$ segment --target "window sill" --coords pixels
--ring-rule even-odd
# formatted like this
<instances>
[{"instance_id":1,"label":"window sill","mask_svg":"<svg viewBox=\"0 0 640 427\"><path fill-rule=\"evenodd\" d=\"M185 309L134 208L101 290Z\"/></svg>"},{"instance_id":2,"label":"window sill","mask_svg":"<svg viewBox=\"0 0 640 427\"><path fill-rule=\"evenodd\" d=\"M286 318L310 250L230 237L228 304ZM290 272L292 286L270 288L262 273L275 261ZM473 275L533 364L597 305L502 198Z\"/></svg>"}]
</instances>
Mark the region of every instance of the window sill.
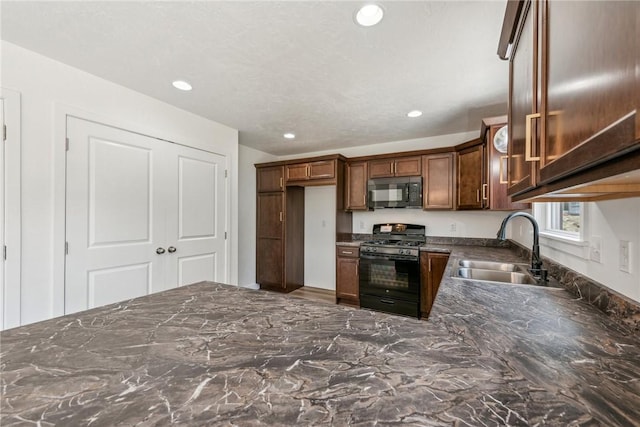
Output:
<instances>
[{"instance_id":1,"label":"window sill","mask_svg":"<svg viewBox=\"0 0 640 427\"><path fill-rule=\"evenodd\" d=\"M587 259L589 250L589 242L573 237L558 233L544 232L540 232L540 245L550 249L568 254L578 258Z\"/></svg>"},{"instance_id":2,"label":"window sill","mask_svg":"<svg viewBox=\"0 0 640 427\"><path fill-rule=\"evenodd\" d=\"M560 233L557 233L546 231L538 233L541 238L553 240L560 241L564 243L576 246L588 246L588 241L583 240L579 237Z\"/></svg>"}]
</instances>

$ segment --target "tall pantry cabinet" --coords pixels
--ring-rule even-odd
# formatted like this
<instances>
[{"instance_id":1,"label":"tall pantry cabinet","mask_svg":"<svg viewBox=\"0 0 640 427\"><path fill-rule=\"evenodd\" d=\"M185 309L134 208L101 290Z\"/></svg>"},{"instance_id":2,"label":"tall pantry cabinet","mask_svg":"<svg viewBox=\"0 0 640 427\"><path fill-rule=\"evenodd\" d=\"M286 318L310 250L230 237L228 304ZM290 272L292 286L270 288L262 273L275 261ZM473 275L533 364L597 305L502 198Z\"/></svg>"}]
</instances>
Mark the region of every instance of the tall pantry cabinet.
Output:
<instances>
[{"instance_id":1,"label":"tall pantry cabinet","mask_svg":"<svg viewBox=\"0 0 640 427\"><path fill-rule=\"evenodd\" d=\"M287 292L303 286L304 278L304 258L299 256L292 256L301 254L300 248L304 248L304 189L300 187L284 187L284 166L269 167L257 168L257 239L256 280L261 288Z\"/></svg>"}]
</instances>

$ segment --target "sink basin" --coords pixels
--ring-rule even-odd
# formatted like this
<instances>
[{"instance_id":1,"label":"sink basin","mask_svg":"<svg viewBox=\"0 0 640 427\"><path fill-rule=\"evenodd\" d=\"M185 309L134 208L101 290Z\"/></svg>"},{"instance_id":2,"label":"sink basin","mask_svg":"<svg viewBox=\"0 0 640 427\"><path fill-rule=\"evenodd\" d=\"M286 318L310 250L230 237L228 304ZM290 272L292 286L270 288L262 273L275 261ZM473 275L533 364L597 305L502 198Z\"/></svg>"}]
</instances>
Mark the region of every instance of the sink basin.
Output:
<instances>
[{"instance_id":1,"label":"sink basin","mask_svg":"<svg viewBox=\"0 0 640 427\"><path fill-rule=\"evenodd\" d=\"M469 260L459 260L459 266L465 268L479 269L486 270L494 270L508 272L513 272L517 271L522 272L527 269L517 264L509 263L504 263L487 261Z\"/></svg>"},{"instance_id":2,"label":"sink basin","mask_svg":"<svg viewBox=\"0 0 640 427\"><path fill-rule=\"evenodd\" d=\"M511 271L491 270L476 268L459 267L456 271L454 277L482 281L498 282L502 283L536 285L537 281L527 274L521 272Z\"/></svg>"}]
</instances>

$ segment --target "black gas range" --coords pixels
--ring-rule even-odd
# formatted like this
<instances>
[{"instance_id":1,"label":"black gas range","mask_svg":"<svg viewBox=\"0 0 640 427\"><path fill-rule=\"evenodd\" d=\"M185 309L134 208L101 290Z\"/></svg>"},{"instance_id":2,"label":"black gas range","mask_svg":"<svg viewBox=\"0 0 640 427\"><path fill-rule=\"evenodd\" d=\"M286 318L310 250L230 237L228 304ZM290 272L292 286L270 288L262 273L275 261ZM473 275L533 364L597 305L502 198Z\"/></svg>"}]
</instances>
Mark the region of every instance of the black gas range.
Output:
<instances>
[{"instance_id":1,"label":"black gas range","mask_svg":"<svg viewBox=\"0 0 640 427\"><path fill-rule=\"evenodd\" d=\"M405 224L376 224L373 228L373 239L362 243L360 247L360 260L359 277L360 303L361 307L387 312L420 318L420 282L419 247L425 243L426 239L425 235L426 227L421 225Z\"/></svg>"}]
</instances>

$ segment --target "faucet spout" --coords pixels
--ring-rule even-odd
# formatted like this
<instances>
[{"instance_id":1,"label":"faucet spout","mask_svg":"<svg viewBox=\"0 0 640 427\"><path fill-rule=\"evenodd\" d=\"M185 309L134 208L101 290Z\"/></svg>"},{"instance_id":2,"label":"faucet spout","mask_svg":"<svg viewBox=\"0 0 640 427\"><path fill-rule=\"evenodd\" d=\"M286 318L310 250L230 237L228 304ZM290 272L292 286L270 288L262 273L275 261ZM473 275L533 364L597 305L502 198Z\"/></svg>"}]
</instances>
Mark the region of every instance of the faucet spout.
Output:
<instances>
[{"instance_id":1,"label":"faucet spout","mask_svg":"<svg viewBox=\"0 0 640 427\"><path fill-rule=\"evenodd\" d=\"M528 219L531 223L533 227L533 245L532 249L531 272L535 277L546 281L547 271L542 268L543 264L540 257L539 248L539 227L535 218L531 215L525 212L514 212L505 217L497 234L497 238L500 240L506 240L506 226L511 219L515 217L522 217Z\"/></svg>"}]
</instances>

